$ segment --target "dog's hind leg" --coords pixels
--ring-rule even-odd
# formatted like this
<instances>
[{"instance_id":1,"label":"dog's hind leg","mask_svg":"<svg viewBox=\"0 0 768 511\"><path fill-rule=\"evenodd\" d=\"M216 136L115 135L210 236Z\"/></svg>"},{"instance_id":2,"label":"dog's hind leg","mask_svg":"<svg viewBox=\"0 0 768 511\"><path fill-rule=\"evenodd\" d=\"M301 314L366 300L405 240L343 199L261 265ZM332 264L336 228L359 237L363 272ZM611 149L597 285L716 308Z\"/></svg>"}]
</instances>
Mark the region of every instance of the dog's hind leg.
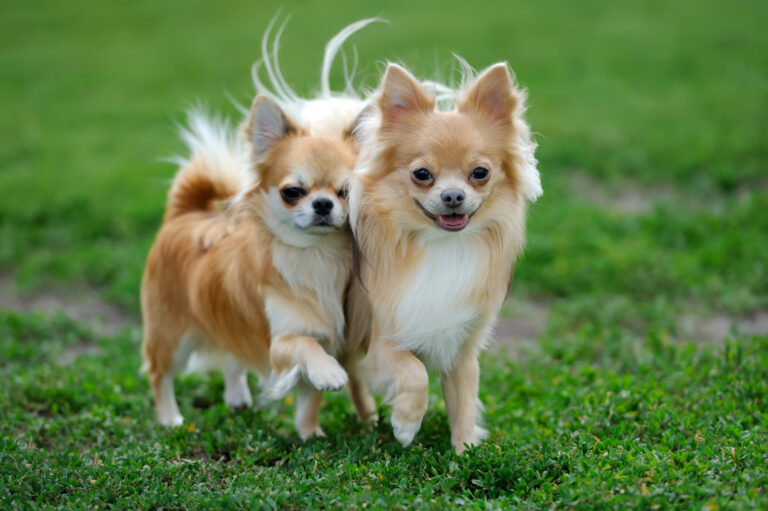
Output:
<instances>
[{"instance_id":1,"label":"dog's hind leg","mask_svg":"<svg viewBox=\"0 0 768 511\"><path fill-rule=\"evenodd\" d=\"M248 408L252 407L252 397L247 378L247 368L238 359L231 355L228 355L224 363L225 391L225 402L229 408L234 410Z\"/></svg>"},{"instance_id":2,"label":"dog's hind leg","mask_svg":"<svg viewBox=\"0 0 768 511\"><path fill-rule=\"evenodd\" d=\"M376 403L367 386L364 379L361 374L360 362L357 360L352 361L342 361L342 365L346 369L349 376L349 381L348 386L351 399L353 403L359 420L366 424L376 423L378 419Z\"/></svg>"},{"instance_id":3,"label":"dog's hind leg","mask_svg":"<svg viewBox=\"0 0 768 511\"><path fill-rule=\"evenodd\" d=\"M177 371L184 368L197 342L197 338L193 335L185 335L175 342L168 337L162 337L156 332L145 332L142 349L155 400L156 419L164 426L177 426L183 423L183 418L179 410L174 393L173 379Z\"/></svg>"}]
</instances>

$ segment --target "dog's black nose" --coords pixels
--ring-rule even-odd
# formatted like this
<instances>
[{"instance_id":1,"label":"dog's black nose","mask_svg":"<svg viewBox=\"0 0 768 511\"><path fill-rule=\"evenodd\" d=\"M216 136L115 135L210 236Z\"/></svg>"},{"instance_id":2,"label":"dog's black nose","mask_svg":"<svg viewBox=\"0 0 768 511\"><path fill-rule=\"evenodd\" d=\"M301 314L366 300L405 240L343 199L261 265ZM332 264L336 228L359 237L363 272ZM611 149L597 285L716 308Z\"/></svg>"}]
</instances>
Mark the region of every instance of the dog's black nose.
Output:
<instances>
[{"instance_id":1,"label":"dog's black nose","mask_svg":"<svg viewBox=\"0 0 768 511\"><path fill-rule=\"evenodd\" d=\"M457 188L445 190L441 195L441 198L446 206L450 208L456 208L460 207L463 203L465 196L464 191Z\"/></svg>"},{"instance_id":2,"label":"dog's black nose","mask_svg":"<svg viewBox=\"0 0 768 511\"><path fill-rule=\"evenodd\" d=\"M329 214L333 208L334 204L332 200L328 198L318 198L312 201L312 206L316 214L321 216L325 216Z\"/></svg>"}]
</instances>

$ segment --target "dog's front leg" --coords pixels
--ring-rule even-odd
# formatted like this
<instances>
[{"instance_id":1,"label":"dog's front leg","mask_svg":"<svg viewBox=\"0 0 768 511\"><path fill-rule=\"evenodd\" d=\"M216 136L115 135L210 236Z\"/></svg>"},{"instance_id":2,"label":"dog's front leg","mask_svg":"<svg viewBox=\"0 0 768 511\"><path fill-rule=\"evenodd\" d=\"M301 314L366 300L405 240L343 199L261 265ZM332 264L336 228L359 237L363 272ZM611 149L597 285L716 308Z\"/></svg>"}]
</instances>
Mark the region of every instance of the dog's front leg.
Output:
<instances>
[{"instance_id":1,"label":"dog's front leg","mask_svg":"<svg viewBox=\"0 0 768 511\"><path fill-rule=\"evenodd\" d=\"M395 436L400 443L405 446L409 445L420 428L423 417L426 412L428 401L428 375L424 364L412 353L403 349L393 341L379 338L374 333L368 353L362 363L368 372L372 386L378 391L384 393L386 400L392 403L392 412L391 421Z\"/></svg>"},{"instance_id":2,"label":"dog's front leg","mask_svg":"<svg viewBox=\"0 0 768 511\"><path fill-rule=\"evenodd\" d=\"M361 372L358 367L359 361L343 364L347 370L349 375L349 391L359 420L365 424L375 424L378 420L378 416L376 412L376 404L366 385L364 380L359 373Z\"/></svg>"},{"instance_id":3,"label":"dog's front leg","mask_svg":"<svg viewBox=\"0 0 768 511\"><path fill-rule=\"evenodd\" d=\"M296 370L303 374L316 389L334 391L339 390L347 384L348 377L346 372L334 357L328 354L318 342L312 337L292 335L282 335L272 340L270 348L270 361L272 369L276 374L290 374Z\"/></svg>"},{"instance_id":4,"label":"dog's front leg","mask_svg":"<svg viewBox=\"0 0 768 511\"><path fill-rule=\"evenodd\" d=\"M446 408L451 428L451 441L457 453L461 453L469 446L478 444L485 436L485 430L478 425L481 407L478 397L479 379L479 366L476 354L473 353L457 359L453 368L442 374L442 385Z\"/></svg>"},{"instance_id":5,"label":"dog's front leg","mask_svg":"<svg viewBox=\"0 0 768 511\"><path fill-rule=\"evenodd\" d=\"M294 422L295 427L302 440L305 440L312 436L325 436L319 424L319 410L322 399L322 391L317 389L308 382L301 380L298 384L296 416Z\"/></svg>"}]
</instances>

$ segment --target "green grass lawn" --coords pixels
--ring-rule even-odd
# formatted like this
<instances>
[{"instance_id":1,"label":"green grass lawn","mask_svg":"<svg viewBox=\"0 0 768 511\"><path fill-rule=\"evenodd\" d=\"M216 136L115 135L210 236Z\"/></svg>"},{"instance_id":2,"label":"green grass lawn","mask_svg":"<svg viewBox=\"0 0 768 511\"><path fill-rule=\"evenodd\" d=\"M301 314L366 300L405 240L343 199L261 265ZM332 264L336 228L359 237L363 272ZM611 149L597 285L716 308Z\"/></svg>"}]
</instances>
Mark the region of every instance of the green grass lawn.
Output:
<instances>
[{"instance_id":1,"label":"green grass lawn","mask_svg":"<svg viewBox=\"0 0 768 511\"><path fill-rule=\"evenodd\" d=\"M341 27L359 18L380 15L393 23L370 26L353 38L361 56L360 80L374 87L387 59L404 62L422 76L449 75L453 50L478 67L506 59L530 94L529 119L538 136L544 196L529 212L528 247L511 290L518 299L543 304L549 315L537 345L514 357L485 356L481 387L491 437L486 444L458 457L451 452L444 408L436 384L430 411L412 449L400 448L386 423L369 432L356 423L346 395L331 395L321 413L328 438L301 443L291 428L292 403L230 415L221 401L223 383L218 375L187 376L177 386L186 426L169 431L154 425L149 387L139 372L138 290L144 258L161 219L166 188L175 168L161 159L183 150L173 127L188 106L198 100L233 117L237 114L227 95L244 104L251 100L250 65L258 57L260 37L278 6L252 2L134 2L120 7L86 0L33 3L9 0L0 7L0 272L23 294L91 289L135 318L120 334L100 334L86 323L25 310L0 311L0 508L113 505L120 508L315 507L625 508L768 508L768 335L750 335L748 321L768 315L768 3L756 1L604 2L393 2L381 7L358 2L291 1L283 9L293 15L285 34L280 60L288 82L307 93L317 84L323 43ZM706 346L688 324L705 324L715 316L735 322L731 333ZM62 355L85 347L87 352L62 366Z\"/></svg>"}]
</instances>

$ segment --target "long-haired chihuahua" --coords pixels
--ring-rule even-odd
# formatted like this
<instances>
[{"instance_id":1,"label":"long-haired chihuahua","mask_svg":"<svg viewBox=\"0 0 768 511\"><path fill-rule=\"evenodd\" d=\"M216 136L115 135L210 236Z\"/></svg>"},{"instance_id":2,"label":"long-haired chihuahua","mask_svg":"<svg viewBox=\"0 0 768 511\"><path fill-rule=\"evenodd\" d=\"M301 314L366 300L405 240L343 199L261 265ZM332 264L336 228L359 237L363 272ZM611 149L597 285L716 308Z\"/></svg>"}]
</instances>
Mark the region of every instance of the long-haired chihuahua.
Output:
<instances>
[{"instance_id":1,"label":"long-haired chihuahua","mask_svg":"<svg viewBox=\"0 0 768 511\"><path fill-rule=\"evenodd\" d=\"M301 438L323 433L317 422L322 390L338 390L349 382L355 402L366 408L361 416L370 415L373 405L352 368L358 361L349 359L350 371L345 370L344 301L352 269L351 234L348 223L347 189L358 151L349 131L364 104L358 97L330 93L327 70L341 44L349 35L374 20L364 20L344 29L326 48L321 92L315 99L299 99L285 83L273 52L266 45L272 24L265 35L262 61L275 91L268 91L258 77L258 66L253 76L259 91L244 125L244 138L233 135L225 124L196 113L190 117L190 128L183 133L191 152L172 182L162 226L148 256L141 289L144 364L154 391L157 421L167 426L183 423L173 390L174 373L186 366L191 354L223 361L226 404L235 408L253 404L245 373L249 367L263 375L266 398L278 398L298 384L296 427ZM273 43L276 49L281 28Z\"/></svg>"},{"instance_id":2,"label":"long-haired chihuahua","mask_svg":"<svg viewBox=\"0 0 768 511\"><path fill-rule=\"evenodd\" d=\"M396 438L404 445L411 443L421 424L428 402L428 368L440 371L452 442L457 452L481 441L486 433L480 425L478 353L487 342L511 282L514 265L524 246L526 209L542 193L530 130L523 118L525 94L515 85L505 64L499 62L474 77L470 75L455 96L455 108L443 112L436 106L454 94L447 88L431 82L420 83L400 65L389 64L373 102L357 123L356 134L362 145L351 192L351 221L360 255L359 272L372 312L370 348L363 363L369 373L373 389L384 394L393 405L391 420Z\"/></svg>"}]
</instances>

